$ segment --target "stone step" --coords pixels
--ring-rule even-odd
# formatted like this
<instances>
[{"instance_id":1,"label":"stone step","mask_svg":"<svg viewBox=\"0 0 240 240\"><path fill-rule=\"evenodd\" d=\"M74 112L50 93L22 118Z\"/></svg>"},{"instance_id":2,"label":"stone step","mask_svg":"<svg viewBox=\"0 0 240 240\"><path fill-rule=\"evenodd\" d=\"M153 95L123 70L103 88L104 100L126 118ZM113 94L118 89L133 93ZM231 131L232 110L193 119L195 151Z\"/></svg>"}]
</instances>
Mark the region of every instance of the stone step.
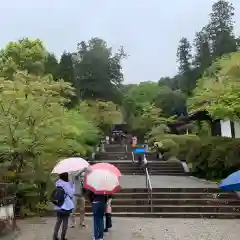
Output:
<instances>
[{"instance_id":1,"label":"stone step","mask_svg":"<svg viewBox=\"0 0 240 240\"><path fill-rule=\"evenodd\" d=\"M209 198L205 199L189 199L191 198L183 199L173 199L175 198L158 199L154 198L152 201L153 206L154 205L214 205L212 206L219 205L232 205L236 206L240 205L240 200L236 199L213 199ZM112 206L125 205L148 205L150 200L146 199L129 199L127 198L125 199L118 198L113 200Z\"/></svg>"},{"instance_id":2,"label":"stone step","mask_svg":"<svg viewBox=\"0 0 240 240\"><path fill-rule=\"evenodd\" d=\"M127 149L126 148L125 146L120 146L122 145L118 146L120 145L116 146L107 145L106 147L105 145L105 152L108 153L125 152L123 153L125 153Z\"/></svg>"},{"instance_id":3,"label":"stone step","mask_svg":"<svg viewBox=\"0 0 240 240\"><path fill-rule=\"evenodd\" d=\"M161 174L166 175L170 174L169 175L171 174L172 175L180 173L184 174L184 172L180 170L150 170L148 171L150 175L156 175ZM141 170L131 171L133 170L126 170L124 171L120 170L122 174L123 175L127 175L131 174L129 175L133 174L138 175L138 174L140 175L141 173L144 174L146 173Z\"/></svg>"},{"instance_id":4,"label":"stone step","mask_svg":"<svg viewBox=\"0 0 240 240\"><path fill-rule=\"evenodd\" d=\"M217 193L197 192L153 192L152 194L152 198L154 199L158 199L162 200L167 199L180 199L178 200L185 199L219 199L230 200L228 199L235 200L240 200L236 194L234 193L226 193L226 192L215 194ZM130 199L128 198L135 199L148 199L148 193L146 192L144 193L117 193L114 195L114 199Z\"/></svg>"},{"instance_id":5,"label":"stone step","mask_svg":"<svg viewBox=\"0 0 240 240\"><path fill-rule=\"evenodd\" d=\"M155 173L150 173L150 175L155 176L187 176L190 174L186 173L181 173L183 172L175 173L167 173L157 172L153 172ZM123 175L133 176L136 175L143 176L146 174L142 172L138 173L137 172L135 173L123 173Z\"/></svg>"},{"instance_id":6,"label":"stone step","mask_svg":"<svg viewBox=\"0 0 240 240\"><path fill-rule=\"evenodd\" d=\"M233 196L236 196L236 194L232 192L221 191L220 189L216 187L217 188L169 188L165 187L167 188L153 188L152 191L154 193L182 193L180 194L189 193L201 193L199 194L206 193L213 193L218 194L222 193L229 194ZM132 194L137 193L147 193L149 189L145 188L123 188L125 189L121 189L116 195L124 193Z\"/></svg>"},{"instance_id":7,"label":"stone step","mask_svg":"<svg viewBox=\"0 0 240 240\"><path fill-rule=\"evenodd\" d=\"M174 213L170 212L166 213L146 212L123 212L119 213L113 212L112 215L114 217L132 217L151 218L199 218L222 219L240 219L240 213L232 212L226 212L222 213L214 212L176 212ZM92 213L87 211L86 216L92 216Z\"/></svg>"},{"instance_id":8,"label":"stone step","mask_svg":"<svg viewBox=\"0 0 240 240\"><path fill-rule=\"evenodd\" d=\"M130 152L125 153L124 151L120 152L100 152L96 153L96 157L95 155L96 160L103 160L101 159L110 160L116 160L120 158L120 157L124 157L124 159L128 159L131 160L132 158L132 153ZM157 155L154 153L150 153L152 154L146 154L147 158L147 159L153 161L153 160L160 161L157 159Z\"/></svg>"},{"instance_id":9,"label":"stone step","mask_svg":"<svg viewBox=\"0 0 240 240\"><path fill-rule=\"evenodd\" d=\"M183 168L175 167L170 168L172 167L155 168L149 167L147 168L149 172L152 171L179 171L183 172L184 170ZM125 167L123 168L119 167L121 168L117 168L121 171L135 171L133 172L139 171L143 171L142 169L138 167L132 168L125 168Z\"/></svg>"},{"instance_id":10,"label":"stone step","mask_svg":"<svg viewBox=\"0 0 240 240\"><path fill-rule=\"evenodd\" d=\"M150 164L148 165L147 166L148 170L155 170L159 169L164 170L183 170L183 167L180 165L172 166L162 165L164 166L159 165L153 166ZM118 166L115 163L114 166L115 166L119 169L126 170L139 170L139 166L137 165L123 166L125 165L121 166L122 165Z\"/></svg>"},{"instance_id":11,"label":"stone step","mask_svg":"<svg viewBox=\"0 0 240 240\"><path fill-rule=\"evenodd\" d=\"M172 205L153 205L152 207L152 211L155 212L166 212L170 213L181 212L202 212L200 213L207 212L216 212L220 213L225 212L223 213L231 212L235 212L239 213L240 211L240 206L238 205L217 205L219 206L213 205L176 205L178 206ZM114 206L113 204L112 209L113 212L150 212L151 210L151 206L149 205L122 205ZM86 212L91 212L91 206L87 205L89 206L86 206Z\"/></svg>"},{"instance_id":12,"label":"stone step","mask_svg":"<svg viewBox=\"0 0 240 240\"><path fill-rule=\"evenodd\" d=\"M137 167L139 166L137 162L133 163L132 160L124 161L109 161L105 159L104 159L100 161L95 161L92 163L97 163L106 162L110 164L115 165L117 167L124 167L128 168ZM182 167L182 164L179 162L158 162L154 163L148 163L148 167Z\"/></svg>"}]
</instances>

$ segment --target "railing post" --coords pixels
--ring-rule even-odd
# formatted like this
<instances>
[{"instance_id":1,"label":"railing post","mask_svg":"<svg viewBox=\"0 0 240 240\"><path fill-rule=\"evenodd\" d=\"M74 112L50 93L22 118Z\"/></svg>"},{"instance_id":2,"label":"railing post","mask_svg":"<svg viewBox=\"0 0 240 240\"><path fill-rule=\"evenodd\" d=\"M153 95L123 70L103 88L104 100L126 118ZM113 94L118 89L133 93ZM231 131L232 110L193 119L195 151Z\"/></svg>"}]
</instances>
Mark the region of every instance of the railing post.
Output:
<instances>
[{"instance_id":1,"label":"railing post","mask_svg":"<svg viewBox=\"0 0 240 240\"><path fill-rule=\"evenodd\" d=\"M134 153L132 151L132 160L133 164L135 161L134 157Z\"/></svg>"},{"instance_id":2,"label":"railing post","mask_svg":"<svg viewBox=\"0 0 240 240\"><path fill-rule=\"evenodd\" d=\"M105 152L105 147L103 142L101 142L101 152Z\"/></svg>"}]
</instances>

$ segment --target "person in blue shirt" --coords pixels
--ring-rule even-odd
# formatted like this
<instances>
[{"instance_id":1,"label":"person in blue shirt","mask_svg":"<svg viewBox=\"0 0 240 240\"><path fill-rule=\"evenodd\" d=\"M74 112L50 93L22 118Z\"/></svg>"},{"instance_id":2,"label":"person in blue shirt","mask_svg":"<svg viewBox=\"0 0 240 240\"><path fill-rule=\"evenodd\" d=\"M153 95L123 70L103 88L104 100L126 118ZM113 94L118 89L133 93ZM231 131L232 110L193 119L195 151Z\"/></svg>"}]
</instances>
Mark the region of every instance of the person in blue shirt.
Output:
<instances>
[{"instance_id":1,"label":"person in blue shirt","mask_svg":"<svg viewBox=\"0 0 240 240\"><path fill-rule=\"evenodd\" d=\"M66 195L63 203L61 207L55 206L55 209L57 213L57 220L54 229L53 240L59 240L58 235L59 230L62 224L62 227L61 240L66 240L66 236L68 227L68 223L70 215L74 207L73 196L73 195L75 191L75 185L69 181L69 177L68 173L63 173L59 175L59 179L56 183L56 187L62 187L64 190Z\"/></svg>"}]
</instances>

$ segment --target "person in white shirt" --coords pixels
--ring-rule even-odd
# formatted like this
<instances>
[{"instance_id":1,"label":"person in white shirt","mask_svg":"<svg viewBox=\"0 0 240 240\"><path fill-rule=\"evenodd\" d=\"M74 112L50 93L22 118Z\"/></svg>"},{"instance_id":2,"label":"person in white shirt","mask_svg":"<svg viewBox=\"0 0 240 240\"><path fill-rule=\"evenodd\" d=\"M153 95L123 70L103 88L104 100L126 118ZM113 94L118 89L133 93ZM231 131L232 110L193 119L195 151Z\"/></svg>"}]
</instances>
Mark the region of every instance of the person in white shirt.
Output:
<instances>
[{"instance_id":1,"label":"person in white shirt","mask_svg":"<svg viewBox=\"0 0 240 240\"><path fill-rule=\"evenodd\" d=\"M106 144L107 144L111 143L109 142L110 140L109 136L106 136L105 141L106 139Z\"/></svg>"},{"instance_id":2,"label":"person in white shirt","mask_svg":"<svg viewBox=\"0 0 240 240\"><path fill-rule=\"evenodd\" d=\"M111 207L112 201L112 197L113 196L109 195L105 197L107 198L107 199L106 203L105 216L105 227L104 232L108 232L108 229L112 227L112 205Z\"/></svg>"}]
</instances>

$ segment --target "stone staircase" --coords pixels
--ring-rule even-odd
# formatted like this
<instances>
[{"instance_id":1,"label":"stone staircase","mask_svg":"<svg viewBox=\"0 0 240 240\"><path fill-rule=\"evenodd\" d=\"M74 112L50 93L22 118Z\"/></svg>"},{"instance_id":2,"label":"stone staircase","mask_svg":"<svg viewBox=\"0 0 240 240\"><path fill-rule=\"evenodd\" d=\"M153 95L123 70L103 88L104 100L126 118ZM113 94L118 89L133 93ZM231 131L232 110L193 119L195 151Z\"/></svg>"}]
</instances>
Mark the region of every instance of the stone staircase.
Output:
<instances>
[{"instance_id":1,"label":"stone staircase","mask_svg":"<svg viewBox=\"0 0 240 240\"><path fill-rule=\"evenodd\" d=\"M178 176L182 176L186 175L182 166L181 163L177 162L150 162L152 163L148 163L148 170L150 175L165 175ZM137 163L133 163L130 161L126 162L116 161L108 161L108 163L115 165L121 172L124 175L145 175L145 171L142 169L140 169L138 164Z\"/></svg>"},{"instance_id":2,"label":"stone staircase","mask_svg":"<svg viewBox=\"0 0 240 240\"><path fill-rule=\"evenodd\" d=\"M173 218L240 218L240 202L238 197L235 193L229 192L223 192L215 187L203 187L195 186L179 188L169 187L166 183L166 187L162 188L152 188L152 197L150 197L149 192L147 188L139 188L139 185L134 188L124 188L114 195L113 204L113 215L121 217L150 217ZM143 175L144 173L137 164L133 164L131 160L131 153L125 153L122 146L117 145L104 147L106 151L99 156L105 156L104 161L113 164L119 168L123 175L132 175L132 179L137 178L134 175ZM158 160L150 161L148 165L149 175L161 175L159 181L168 176L176 176L176 178L187 178L180 162L162 162ZM87 215L91 215L91 208L88 204L86 208ZM119 160L119 153L126 156L123 160ZM102 158L97 158L97 161L102 162Z\"/></svg>"},{"instance_id":3,"label":"stone staircase","mask_svg":"<svg viewBox=\"0 0 240 240\"><path fill-rule=\"evenodd\" d=\"M240 202L236 194L232 193L221 192L216 188L154 188L152 195L152 212L150 202L149 202L147 189L143 188L139 188L135 189L123 189L114 195L113 204L113 216L124 217L132 217L177 218L223 218L227 219L232 218L240 218ZM91 211L91 207L89 205L85 208L89 216Z\"/></svg>"},{"instance_id":4,"label":"stone staircase","mask_svg":"<svg viewBox=\"0 0 240 240\"><path fill-rule=\"evenodd\" d=\"M102 161L110 163L116 166L120 170L123 175L145 175L145 171L140 169L138 164L132 162L132 155L130 146L126 149L126 147L118 144L110 144L105 146L105 152L97 153L95 162L102 162ZM150 175L168 175L181 176L186 175L182 165L180 162L167 162L161 161L155 157L157 157L156 153L150 153L146 154L148 162L148 170ZM126 151L127 149L130 151Z\"/></svg>"}]
</instances>

